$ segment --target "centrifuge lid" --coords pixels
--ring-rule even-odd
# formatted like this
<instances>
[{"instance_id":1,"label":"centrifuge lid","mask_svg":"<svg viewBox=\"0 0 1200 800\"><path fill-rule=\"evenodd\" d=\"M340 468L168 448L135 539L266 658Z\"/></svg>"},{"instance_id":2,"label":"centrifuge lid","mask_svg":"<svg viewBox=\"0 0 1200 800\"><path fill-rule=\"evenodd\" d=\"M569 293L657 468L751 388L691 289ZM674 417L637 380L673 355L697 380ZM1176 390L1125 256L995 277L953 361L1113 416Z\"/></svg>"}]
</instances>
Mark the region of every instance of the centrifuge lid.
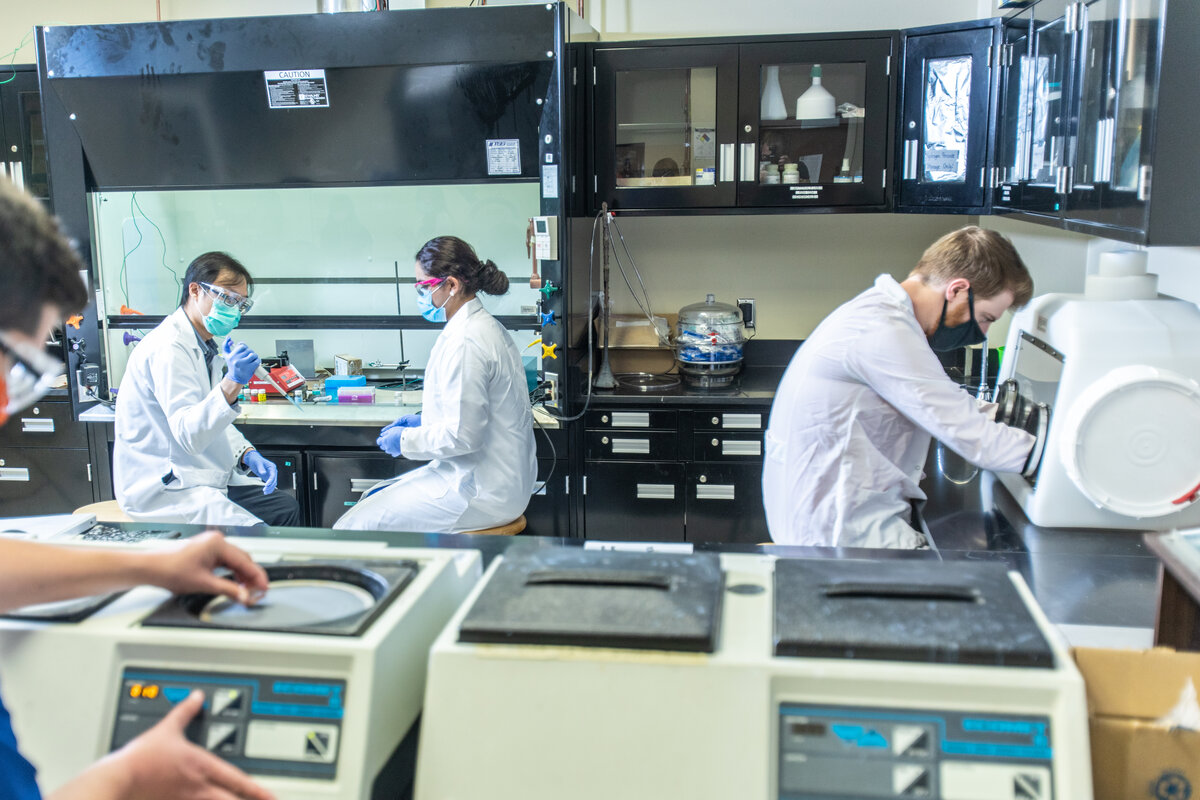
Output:
<instances>
[{"instance_id":1,"label":"centrifuge lid","mask_svg":"<svg viewBox=\"0 0 1200 800\"><path fill-rule=\"evenodd\" d=\"M419 572L419 565L410 559L330 562L283 562L264 566L271 584L267 594L255 607L247 607L210 594L194 594L171 597L142 622L143 626L175 627L352 636L361 634L405 588Z\"/></svg>"},{"instance_id":2,"label":"centrifuge lid","mask_svg":"<svg viewBox=\"0 0 1200 800\"><path fill-rule=\"evenodd\" d=\"M714 652L717 635L723 576L716 554L648 554L563 548L509 549L459 627L459 642L614 647L657 650Z\"/></svg>"},{"instance_id":3,"label":"centrifuge lid","mask_svg":"<svg viewBox=\"0 0 1200 800\"><path fill-rule=\"evenodd\" d=\"M775 655L780 656L881 660L994 666L1053 667L1053 653L1010 578L1004 565L937 561L888 561L783 559L775 563Z\"/></svg>"},{"instance_id":4,"label":"centrifuge lid","mask_svg":"<svg viewBox=\"0 0 1200 800\"><path fill-rule=\"evenodd\" d=\"M1189 506L1200 482L1200 384L1173 371L1141 365L1116 368L1086 388L1066 414L1061 443L1061 456L1066 472L1082 493L1097 506L1134 519L1168 516Z\"/></svg>"}]
</instances>

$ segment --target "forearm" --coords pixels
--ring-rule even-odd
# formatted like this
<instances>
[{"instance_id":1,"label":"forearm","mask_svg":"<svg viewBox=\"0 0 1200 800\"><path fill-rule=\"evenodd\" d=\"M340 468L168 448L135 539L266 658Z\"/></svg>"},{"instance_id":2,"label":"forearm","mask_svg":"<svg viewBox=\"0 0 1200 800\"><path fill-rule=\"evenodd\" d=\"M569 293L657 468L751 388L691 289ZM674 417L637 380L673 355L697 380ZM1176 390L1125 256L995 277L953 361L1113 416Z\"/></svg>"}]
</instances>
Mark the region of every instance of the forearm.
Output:
<instances>
[{"instance_id":1,"label":"forearm","mask_svg":"<svg viewBox=\"0 0 1200 800\"><path fill-rule=\"evenodd\" d=\"M31 542L0 539L0 612L27 605L50 602L118 590L153 581L152 559L144 552L105 549L65 548Z\"/></svg>"},{"instance_id":2,"label":"forearm","mask_svg":"<svg viewBox=\"0 0 1200 800\"><path fill-rule=\"evenodd\" d=\"M244 385L236 383L227 377L223 377L220 383L220 389L227 401L231 406L235 404L239 395Z\"/></svg>"},{"instance_id":3,"label":"forearm","mask_svg":"<svg viewBox=\"0 0 1200 800\"><path fill-rule=\"evenodd\" d=\"M130 795L130 778L126 769L111 756L95 763L79 775L46 796L44 800L119 800Z\"/></svg>"}]
</instances>

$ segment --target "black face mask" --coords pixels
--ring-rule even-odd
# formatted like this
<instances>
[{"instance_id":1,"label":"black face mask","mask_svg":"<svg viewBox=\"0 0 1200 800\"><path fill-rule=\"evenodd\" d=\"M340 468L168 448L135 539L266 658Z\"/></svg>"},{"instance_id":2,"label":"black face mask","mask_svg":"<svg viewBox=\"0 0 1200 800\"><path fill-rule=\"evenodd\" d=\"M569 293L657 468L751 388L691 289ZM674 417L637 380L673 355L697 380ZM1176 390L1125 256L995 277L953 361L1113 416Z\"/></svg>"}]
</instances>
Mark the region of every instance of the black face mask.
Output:
<instances>
[{"instance_id":1,"label":"black face mask","mask_svg":"<svg viewBox=\"0 0 1200 800\"><path fill-rule=\"evenodd\" d=\"M940 352L946 352L985 342L986 336L976 321L973 298L973 290L968 287L968 298L970 317L968 321L956 326L946 326L945 321L948 302L944 300L943 310L937 329L928 338L930 346L933 350Z\"/></svg>"}]
</instances>

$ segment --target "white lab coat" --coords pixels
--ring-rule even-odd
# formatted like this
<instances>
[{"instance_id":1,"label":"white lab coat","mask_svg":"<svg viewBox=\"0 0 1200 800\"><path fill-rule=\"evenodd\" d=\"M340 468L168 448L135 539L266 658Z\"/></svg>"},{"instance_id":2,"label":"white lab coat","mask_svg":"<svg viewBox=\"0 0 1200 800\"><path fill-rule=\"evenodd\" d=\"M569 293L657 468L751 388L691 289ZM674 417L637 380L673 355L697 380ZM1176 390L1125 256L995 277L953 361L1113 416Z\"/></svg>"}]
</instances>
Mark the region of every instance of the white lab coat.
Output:
<instances>
[{"instance_id":1,"label":"white lab coat","mask_svg":"<svg viewBox=\"0 0 1200 800\"><path fill-rule=\"evenodd\" d=\"M819 546L912 548L924 545L924 537L911 526L911 502L926 499L919 486L932 435L971 463L993 471L1020 471L1035 440L1030 434L994 421L973 397L948 377L916 319L910 297L893 277L882 274L871 288L835 310L800 347L786 371L773 404L766 434L763 486L764 503L771 537L776 543Z\"/></svg>"},{"instance_id":2,"label":"white lab coat","mask_svg":"<svg viewBox=\"0 0 1200 800\"><path fill-rule=\"evenodd\" d=\"M224 361L219 354L214 360L211 372L206 369L204 355L191 323L181 307L143 338L132 351L117 396L113 474L116 497L122 510L135 520L201 524L252 525L262 523L260 519L227 498L227 485L259 484L263 482L240 471L237 459L250 444L231 423L240 414L238 406L229 404L219 386ZM175 477L166 484L162 481L169 473Z\"/></svg>"},{"instance_id":3,"label":"white lab coat","mask_svg":"<svg viewBox=\"0 0 1200 800\"><path fill-rule=\"evenodd\" d=\"M424 376L421 426L403 430L400 449L404 458L431 463L379 484L334 524L337 529L349 529L455 533L504 525L518 518L526 508L537 476L531 405L520 354L506 330L483 307L479 299L471 299L449 320L433 347Z\"/></svg>"}]
</instances>

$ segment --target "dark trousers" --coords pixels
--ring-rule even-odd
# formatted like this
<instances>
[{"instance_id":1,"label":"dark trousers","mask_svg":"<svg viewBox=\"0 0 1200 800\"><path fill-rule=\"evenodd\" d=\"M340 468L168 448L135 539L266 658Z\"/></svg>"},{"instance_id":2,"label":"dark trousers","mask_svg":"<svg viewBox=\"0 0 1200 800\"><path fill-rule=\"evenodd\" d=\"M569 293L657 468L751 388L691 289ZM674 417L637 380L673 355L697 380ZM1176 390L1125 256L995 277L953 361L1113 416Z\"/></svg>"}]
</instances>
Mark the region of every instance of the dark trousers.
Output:
<instances>
[{"instance_id":1,"label":"dark trousers","mask_svg":"<svg viewBox=\"0 0 1200 800\"><path fill-rule=\"evenodd\" d=\"M300 509L297 500L290 494L278 490L264 496L261 485L229 485L228 494L230 500L261 519L270 527L295 527L300 525Z\"/></svg>"}]
</instances>

